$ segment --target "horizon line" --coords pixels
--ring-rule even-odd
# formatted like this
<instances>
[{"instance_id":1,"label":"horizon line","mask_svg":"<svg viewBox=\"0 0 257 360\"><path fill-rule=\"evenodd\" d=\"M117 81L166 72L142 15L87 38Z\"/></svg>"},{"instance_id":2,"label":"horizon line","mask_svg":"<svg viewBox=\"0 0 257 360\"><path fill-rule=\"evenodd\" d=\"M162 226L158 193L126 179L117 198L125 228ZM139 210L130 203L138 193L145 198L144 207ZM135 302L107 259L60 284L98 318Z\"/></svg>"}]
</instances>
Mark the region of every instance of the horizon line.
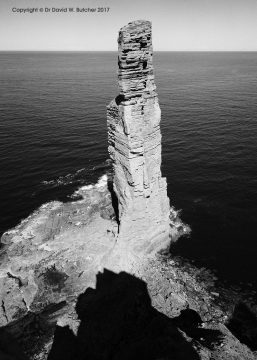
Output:
<instances>
[{"instance_id":1,"label":"horizon line","mask_svg":"<svg viewBox=\"0 0 257 360\"><path fill-rule=\"evenodd\" d=\"M74 52L100 52L118 52L118 50L38 50L34 49L18 50L11 50L3 49L5 50L0 50L0 52ZM235 52L257 52L257 50L154 50L154 52L204 52L208 53L213 52L226 52L230 53Z\"/></svg>"}]
</instances>

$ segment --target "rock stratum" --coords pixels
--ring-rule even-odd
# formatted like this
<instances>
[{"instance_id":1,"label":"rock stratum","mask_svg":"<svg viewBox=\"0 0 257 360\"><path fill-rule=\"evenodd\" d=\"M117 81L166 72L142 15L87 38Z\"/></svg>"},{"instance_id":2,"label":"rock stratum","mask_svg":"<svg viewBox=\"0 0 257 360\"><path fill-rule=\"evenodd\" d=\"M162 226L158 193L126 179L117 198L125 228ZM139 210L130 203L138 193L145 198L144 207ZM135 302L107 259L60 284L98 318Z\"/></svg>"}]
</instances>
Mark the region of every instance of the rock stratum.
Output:
<instances>
[{"instance_id":1,"label":"rock stratum","mask_svg":"<svg viewBox=\"0 0 257 360\"><path fill-rule=\"evenodd\" d=\"M165 246L169 240L170 232L170 206L167 194L167 186L166 179L161 176L161 140L160 123L161 115L153 72L153 56L151 22L146 21L137 21L127 25L120 30L118 40L119 49L118 60L118 80L120 91L119 95L107 106L107 114L109 149L109 153L112 160L114 169L113 188L118 200L119 236L119 241L127 243L131 246L136 254L143 253L149 253Z\"/></svg>"},{"instance_id":2,"label":"rock stratum","mask_svg":"<svg viewBox=\"0 0 257 360\"><path fill-rule=\"evenodd\" d=\"M121 29L119 34L119 78L120 93L107 108L109 151L113 163L113 172L100 178L97 184L81 187L73 196L77 199L66 203L56 202L43 205L15 228L2 235L0 247L0 360L114 360L138 359L157 360L157 359L184 360L255 360L256 354L249 349L256 339L256 321L247 313L247 323L242 325L238 337L243 339L244 345L227 328L240 330L242 306L234 307L241 295L237 293L232 296L220 297L215 286L215 278L203 269L200 269L170 255L156 254L161 248L165 248L170 241L188 230L181 222L176 211L170 207L166 191L166 180L161 176L160 110L153 76L151 26L149 21L135 21Z\"/></svg>"}]
</instances>

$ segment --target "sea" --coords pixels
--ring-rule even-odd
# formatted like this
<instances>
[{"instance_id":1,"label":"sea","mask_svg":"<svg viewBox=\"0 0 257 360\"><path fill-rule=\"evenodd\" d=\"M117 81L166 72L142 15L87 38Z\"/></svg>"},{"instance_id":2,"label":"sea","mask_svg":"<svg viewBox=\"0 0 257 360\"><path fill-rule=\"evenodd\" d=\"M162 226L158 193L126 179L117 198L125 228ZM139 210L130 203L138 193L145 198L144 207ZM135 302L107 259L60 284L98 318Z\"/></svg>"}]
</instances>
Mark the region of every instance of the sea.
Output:
<instances>
[{"instance_id":1,"label":"sea","mask_svg":"<svg viewBox=\"0 0 257 360\"><path fill-rule=\"evenodd\" d=\"M191 229L190 235L182 237L171 247L171 252L212 270L231 283L245 284L257 288L257 258L257 52L154 52L155 76L162 114L161 124L162 138L162 172L168 182L168 193L172 206L181 210L180 217ZM108 169L106 106L118 93L117 74L117 52L0 52L0 222L1 233L15 226L41 205L53 200L70 201L71 194L80 186L95 183Z\"/></svg>"}]
</instances>

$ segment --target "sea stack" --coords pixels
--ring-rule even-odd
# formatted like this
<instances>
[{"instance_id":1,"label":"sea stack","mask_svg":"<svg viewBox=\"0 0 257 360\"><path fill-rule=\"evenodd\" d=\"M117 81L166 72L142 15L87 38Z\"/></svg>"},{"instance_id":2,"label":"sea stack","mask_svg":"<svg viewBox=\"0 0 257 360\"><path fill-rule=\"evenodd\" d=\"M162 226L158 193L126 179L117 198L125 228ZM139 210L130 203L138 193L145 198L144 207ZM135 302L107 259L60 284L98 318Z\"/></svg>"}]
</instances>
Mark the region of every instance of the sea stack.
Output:
<instances>
[{"instance_id":1,"label":"sea stack","mask_svg":"<svg viewBox=\"0 0 257 360\"><path fill-rule=\"evenodd\" d=\"M169 241L170 223L169 219L170 209L169 199L167 195L167 181L161 174L161 138L160 125L161 113L154 79L153 68L152 29L151 22L142 20L129 23L119 31L118 44L119 51L118 58L118 79L120 94L107 106L107 114L109 153L113 163L113 189L118 201L118 218L119 228L118 241L130 245L134 253L141 254L151 253L167 245Z\"/></svg>"}]
</instances>

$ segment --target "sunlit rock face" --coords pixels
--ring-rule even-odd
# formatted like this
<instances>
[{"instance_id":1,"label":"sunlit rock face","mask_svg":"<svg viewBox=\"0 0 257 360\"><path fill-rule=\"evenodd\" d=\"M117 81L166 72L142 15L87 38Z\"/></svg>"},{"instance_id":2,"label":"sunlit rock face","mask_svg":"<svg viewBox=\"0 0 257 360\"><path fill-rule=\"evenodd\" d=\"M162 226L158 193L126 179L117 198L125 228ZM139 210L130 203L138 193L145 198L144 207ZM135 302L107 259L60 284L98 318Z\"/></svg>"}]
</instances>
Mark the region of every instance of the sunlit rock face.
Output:
<instances>
[{"instance_id":1,"label":"sunlit rock face","mask_svg":"<svg viewBox=\"0 0 257 360\"><path fill-rule=\"evenodd\" d=\"M120 93L107 107L107 114L109 149L109 153L113 163L114 172L113 187L118 200L119 234L118 241L130 243L134 251L138 253L148 253L162 247L169 238L169 215L170 209L166 179L161 176L161 140L160 123L161 115L153 72L152 56L153 54L151 25L149 21L140 20L130 23L120 30L118 40L119 51L118 60L118 78Z\"/></svg>"}]
</instances>

